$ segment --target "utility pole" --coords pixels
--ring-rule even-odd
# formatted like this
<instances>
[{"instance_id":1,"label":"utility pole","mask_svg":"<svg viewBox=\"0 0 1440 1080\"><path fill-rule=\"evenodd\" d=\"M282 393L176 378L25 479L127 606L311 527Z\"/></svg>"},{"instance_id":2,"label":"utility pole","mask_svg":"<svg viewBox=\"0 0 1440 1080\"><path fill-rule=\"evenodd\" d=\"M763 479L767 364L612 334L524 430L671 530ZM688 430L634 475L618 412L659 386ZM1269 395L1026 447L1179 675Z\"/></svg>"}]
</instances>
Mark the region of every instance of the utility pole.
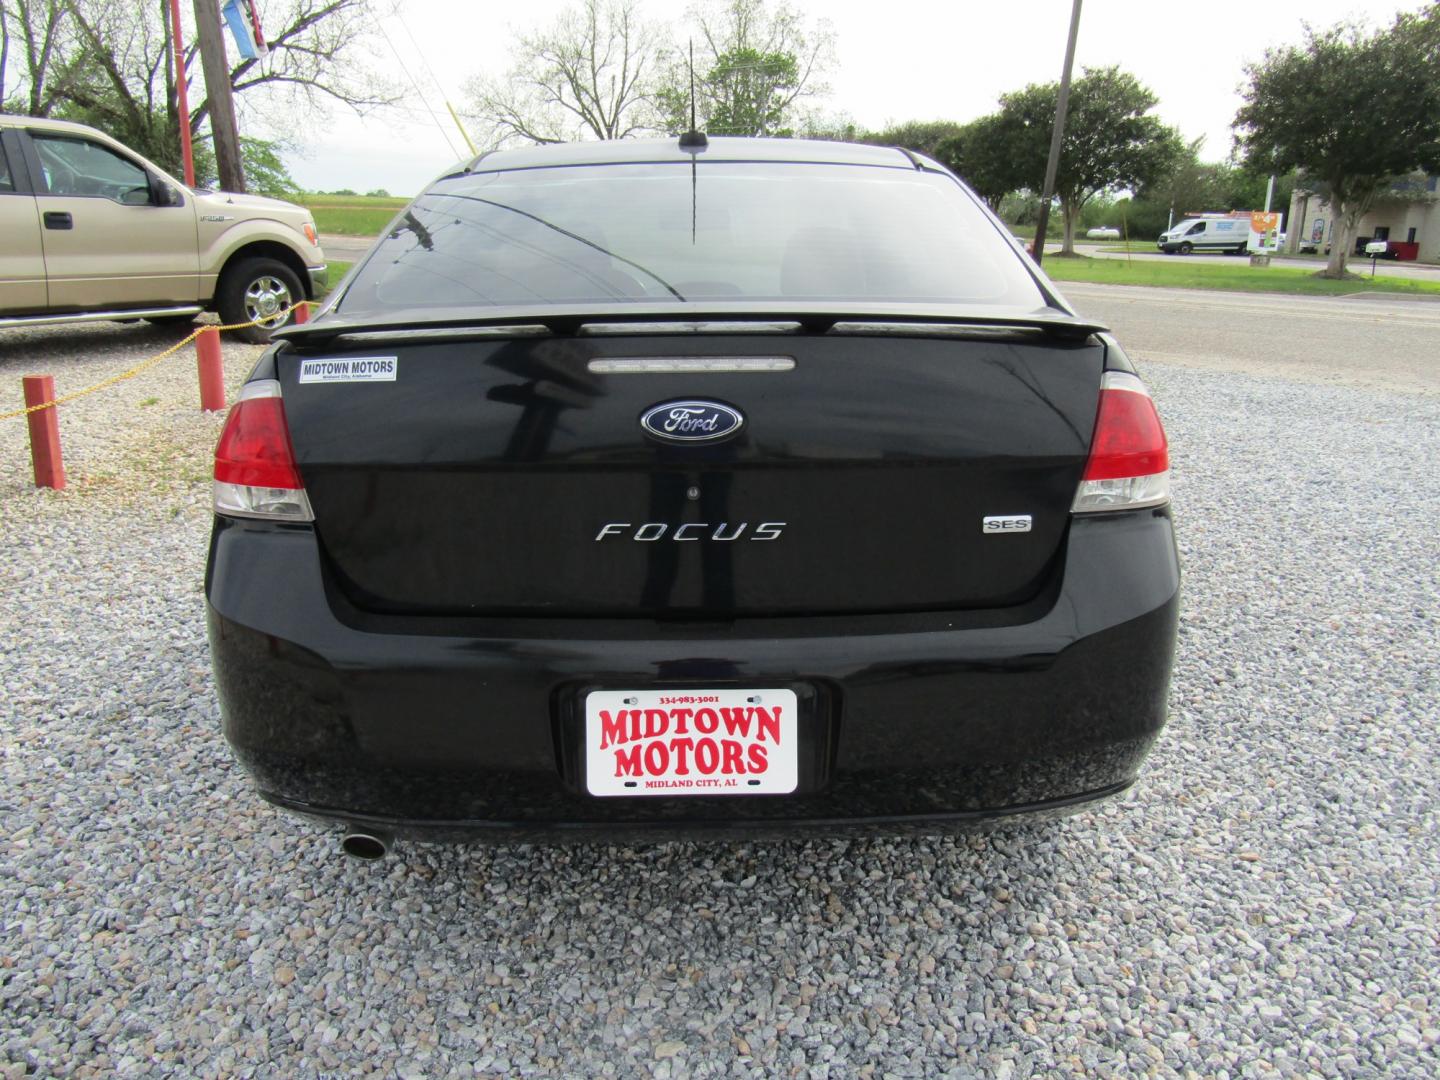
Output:
<instances>
[{"instance_id":1,"label":"utility pole","mask_svg":"<svg viewBox=\"0 0 1440 1080\"><path fill-rule=\"evenodd\" d=\"M197 34L207 91L209 117L221 190L243 193L246 189L231 90L230 78L217 0L194 0Z\"/></svg>"},{"instance_id":2,"label":"utility pole","mask_svg":"<svg viewBox=\"0 0 1440 1080\"><path fill-rule=\"evenodd\" d=\"M1059 88L1055 121L1039 209L1035 239L1032 255L1038 265L1042 259L1051 201L1053 197L1064 132L1073 62L1077 39L1082 0L1073 0L1072 14L1062 76Z\"/></svg>"}]
</instances>

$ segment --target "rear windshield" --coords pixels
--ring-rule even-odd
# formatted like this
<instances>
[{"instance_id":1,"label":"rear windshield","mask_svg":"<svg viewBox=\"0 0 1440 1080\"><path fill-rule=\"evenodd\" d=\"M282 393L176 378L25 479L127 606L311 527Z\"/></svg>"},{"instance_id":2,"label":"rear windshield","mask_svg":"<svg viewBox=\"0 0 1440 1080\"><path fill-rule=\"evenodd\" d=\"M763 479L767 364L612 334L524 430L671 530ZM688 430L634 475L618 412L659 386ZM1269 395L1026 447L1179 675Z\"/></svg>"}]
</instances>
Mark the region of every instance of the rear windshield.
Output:
<instances>
[{"instance_id":1,"label":"rear windshield","mask_svg":"<svg viewBox=\"0 0 1440 1080\"><path fill-rule=\"evenodd\" d=\"M341 305L348 314L370 314L403 308L686 301L885 301L1039 308L1045 301L1017 254L955 181L944 175L872 166L717 162L661 163L541 168L471 175L439 182L413 204L358 272Z\"/></svg>"}]
</instances>

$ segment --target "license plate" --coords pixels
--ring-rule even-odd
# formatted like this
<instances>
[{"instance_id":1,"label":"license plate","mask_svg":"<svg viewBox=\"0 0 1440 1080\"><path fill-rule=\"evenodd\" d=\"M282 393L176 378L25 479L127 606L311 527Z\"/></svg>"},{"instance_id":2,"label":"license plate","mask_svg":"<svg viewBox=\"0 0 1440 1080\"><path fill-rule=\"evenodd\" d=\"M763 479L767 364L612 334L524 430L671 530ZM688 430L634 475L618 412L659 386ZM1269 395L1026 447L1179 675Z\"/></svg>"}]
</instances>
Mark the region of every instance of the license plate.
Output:
<instances>
[{"instance_id":1,"label":"license plate","mask_svg":"<svg viewBox=\"0 0 1440 1080\"><path fill-rule=\"evenodd\" d=\"M588 693L585 705L586 740L584 757L588 792L597 796L671 796L783 794L795 791L798 778L798 723L796 694L791 690L689 689L685 690L610 690Z\"/></svg>"}]
</instances>

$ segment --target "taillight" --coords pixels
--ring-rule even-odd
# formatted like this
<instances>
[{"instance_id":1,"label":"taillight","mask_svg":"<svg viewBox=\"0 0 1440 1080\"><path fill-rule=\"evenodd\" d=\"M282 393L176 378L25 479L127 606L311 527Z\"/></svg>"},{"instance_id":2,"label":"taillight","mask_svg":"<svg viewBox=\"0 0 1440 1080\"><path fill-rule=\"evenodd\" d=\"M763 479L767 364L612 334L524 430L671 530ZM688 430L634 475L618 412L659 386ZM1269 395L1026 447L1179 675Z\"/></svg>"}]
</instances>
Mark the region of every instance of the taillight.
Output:
<instances>
[{"instance_id":1,"label":"taillight","mask_svg":"<svg viewBox=\"0 0 1440 1080\"><path fill-rule=\"evenodd\" d=\"M313 514L296 465L278 381L262 380L246 384L227 418L216 449L214 472L214 509L218 514L292 521L313 521Z\"/></svg>"},{"instance_id":2,"label":"taillight","mask_svg":"<svg viewBox=\"0 0 1440 1080\"><path fill-rule=\"evenodd\" d=\"M1169 501L1169 464L1167 439L1153 403L1140 378L1126 372L1104 372L1090 456L1072 507L1073 512L1097 512L1155 506Z\"/></svg>"}]
</instances>

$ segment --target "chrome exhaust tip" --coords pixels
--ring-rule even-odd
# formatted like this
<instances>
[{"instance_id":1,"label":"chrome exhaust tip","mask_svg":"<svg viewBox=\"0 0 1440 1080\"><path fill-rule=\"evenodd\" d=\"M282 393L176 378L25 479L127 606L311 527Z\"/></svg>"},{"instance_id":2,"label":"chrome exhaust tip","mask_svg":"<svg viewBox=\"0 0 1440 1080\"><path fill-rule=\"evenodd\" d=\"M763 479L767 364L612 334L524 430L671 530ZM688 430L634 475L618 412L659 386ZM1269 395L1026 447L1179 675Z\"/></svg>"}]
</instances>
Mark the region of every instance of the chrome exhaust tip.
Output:
<instances>
[{"instance_id":1,"label":"chrome exhaust tip","mask_svg":"<svg viewBox=\"0 0 1440 1080\"><path fill-rule=\"evenodd\" d=\"M346 832L341 841L341 847L346 855L364 861L377 861L386 857L391 845L391 838L384 834L355 829Z\"/></svg>"}]
</instances>

